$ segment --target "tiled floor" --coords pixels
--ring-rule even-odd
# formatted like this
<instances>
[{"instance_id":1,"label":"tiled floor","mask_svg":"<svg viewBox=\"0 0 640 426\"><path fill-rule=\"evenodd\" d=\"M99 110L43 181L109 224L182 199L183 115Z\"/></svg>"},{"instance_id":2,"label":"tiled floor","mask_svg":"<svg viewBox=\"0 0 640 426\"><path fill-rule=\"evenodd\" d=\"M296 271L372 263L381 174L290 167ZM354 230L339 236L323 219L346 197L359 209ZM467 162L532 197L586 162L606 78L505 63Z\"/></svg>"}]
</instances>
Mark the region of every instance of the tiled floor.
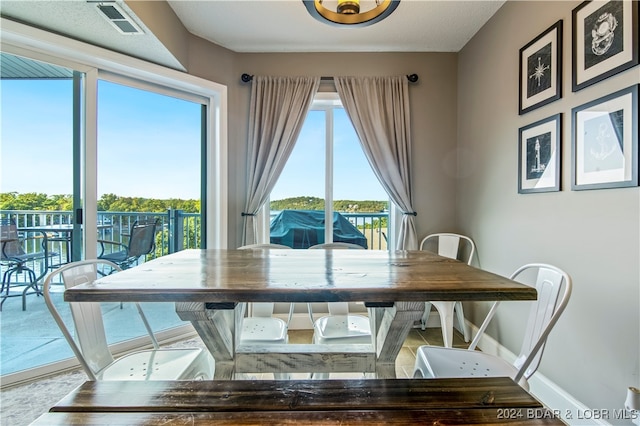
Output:
<instances>
[{"instance_id":1,"label":"tiled floor","mask_svg":"<svg viewBox=\"0 0 640 426\"><path fill-rule=\"evenodd\" d=\"M69 373L63 374L4 390L0 394L0 424L16 426L27 425L46 412L69 392L86 380L86 375L80 370ZM424 331L417 328L411 331L402 348L396 363L396 374L398 378L411 378L416 350L421 345L428 344L442 346L442 340L440 328L430 328ZM313 332L306 330L289 330L290 343L310 343ZM466 347L462 337L458 332L454 330L454 346ZM203 344L199 339L192 339L173 346L194 346ZM361 377L360 374L331 374L336 378L344 378ZM264 374L264 378L272 378L271 374ZM298 377L295 374L293 378L305 378L305 376ZM252 376L258 379L263 378Z\"/></svg>"}]
</instances>

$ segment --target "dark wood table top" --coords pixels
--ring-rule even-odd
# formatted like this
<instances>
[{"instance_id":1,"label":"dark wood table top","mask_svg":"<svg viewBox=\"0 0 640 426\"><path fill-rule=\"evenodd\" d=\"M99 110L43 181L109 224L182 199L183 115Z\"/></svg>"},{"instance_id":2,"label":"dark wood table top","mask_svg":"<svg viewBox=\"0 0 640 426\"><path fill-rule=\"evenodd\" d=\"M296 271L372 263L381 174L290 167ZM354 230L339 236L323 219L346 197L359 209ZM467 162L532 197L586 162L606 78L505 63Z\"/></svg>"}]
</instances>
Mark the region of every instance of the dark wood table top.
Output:
<instances>
[{"instance_id":1,"label":"dark wood table top","mask_svg":"<svg viewBox=\"0 0 640 426\"><path fill-rule=\"evenodd\" d=\"M400 301L435 300L453 301L536 300L536 289L490 272L469 266L464 263L424 251L322 250L221 250L215 249L199 250L191 249L161 257L124 271L101 278L93 283L76 286L65 291L65 301L209 302L213 303L240 302L310 302L361 301L372 303L391 303Z\"/></svg>"}]
</instances>

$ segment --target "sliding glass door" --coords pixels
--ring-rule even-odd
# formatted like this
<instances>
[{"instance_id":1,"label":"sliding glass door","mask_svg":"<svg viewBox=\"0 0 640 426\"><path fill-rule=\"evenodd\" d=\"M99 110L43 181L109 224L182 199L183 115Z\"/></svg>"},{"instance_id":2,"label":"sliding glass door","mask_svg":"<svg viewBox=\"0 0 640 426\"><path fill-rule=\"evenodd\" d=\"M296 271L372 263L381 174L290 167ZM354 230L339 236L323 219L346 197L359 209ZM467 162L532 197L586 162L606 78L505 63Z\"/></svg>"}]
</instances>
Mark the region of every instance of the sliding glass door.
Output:
<instances>
[{"instance_id":1,"label":"sliding glass door","mask_svg":"<svg viewBox=\"0 0 640 426\"><path fill-rule=\"evenodd\" d=\"M80 115L84 73L75 70L70 66L62 66L45 61L1 52L1 135L2 154L0 158L0 218L14 222L18 227L21 246L26 253L44 252L48 255L27 264L41 283L45 274L58 266L82 257L82 232L75 232L79 227L75 220L75 210L81 207L81 176L79 164L83 124ZM43 298L33 294L27 294L25 311L21 302L24 285L32 279L25 272L12 275L7 298L2 305L0 352L0 373L4 376L34 368L74 356L45 307ZM10 279L4 273L12 267L8 261L0 264L0 277ZM62 304L62 293L59 287L54 290L54 299ZM69 311L62 308L67 316Z\"/></svg>"},{"instance_id":2,"label":"sliding glass door","mask_svg":"<svg viewBox=\"0 0 640 426\"><path fill-rule=\"evenodd\" d=\"M206 225L203 220L207 192L206 171L210 160L220 165L223 152L216 145L205 142L212 139L212 98L140 81L51 57L26 52L24 56L2 51L1 110L1 144L0 217L15 220L24 233L27 227L48 227L46 249L52 255L49 264L37 263L31 265L40 277L56 267L71 261L94 257L127 247L130 228L136 221L156 219L158 223L154 249L133 264L187 248L200 248L206 245ZM8 298L1 308L0 371L4 385L74 365L76 360L40 296L27 295L26 310L22 310L21 297ZM146 332L132 304L104 303L103 310L108 340L115 352L128 350L147 343ZM178 318L173 304L145 304L143 308L159 340L176 338L192 330L191 325ZM68 305L62 300L62 285L53 289L54 300L73 331ZM43 249L41 238L26 251ZM217 235L212 247L226 239ZM0 265L0 278L7 266ZM216 200L223 200L218 190ZM108 247L107 240L117 244Z\"/></svg>"},{"instance_id":3,"label":"sliding glass door","mask_svg":"<svg viewBox=\"0 0 640 426\"><path fill-rule=\"evenodd\" d=\"M201 199L203 188L201 153L203 149L203 105L195 99L185 99L177 93L160 93L153 88L120 78L116 81L100 78L97 84L97 196L98 256L127 250L132 238L131 228L136 224L153 222L158 224L155 231L155 243L148 254L118 263L124 269L184 248L200 248L202 240ZM122 327L120 318L135 317L135 309L132 304L121 306L118 302L103 307L115 321L107 326L115 341L130 338L134 332L144 333L143 323ZM166 330L183 324L175 312L173 304L157 303L143 306L154 331ZM122 315L122 309L131 311Z\"/></svg>"}]
</instances>

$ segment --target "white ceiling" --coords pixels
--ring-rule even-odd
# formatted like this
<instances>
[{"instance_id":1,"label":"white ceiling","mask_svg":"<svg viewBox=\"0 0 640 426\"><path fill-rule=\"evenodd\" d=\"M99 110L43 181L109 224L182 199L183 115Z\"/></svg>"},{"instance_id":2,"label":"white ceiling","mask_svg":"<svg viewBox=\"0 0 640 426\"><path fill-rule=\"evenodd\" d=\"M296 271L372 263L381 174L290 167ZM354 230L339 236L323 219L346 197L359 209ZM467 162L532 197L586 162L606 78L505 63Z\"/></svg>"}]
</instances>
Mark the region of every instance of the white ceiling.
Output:
<instances>
[{"instance_id":1,"label":"white ceiling","mask_svg":"<svg viewBox=\"0 0 640 426\"><path fill-rule=\"evenodd\" d=\"M371 26L358 28L338 28L321 23L310 16L301 0L167 0L168 4L191 33L236 52L458 52L503 4L506 0L402 0L393 14L386 19ZM95 4L82 0L65 0L29 1L1 0L0 7L1 16L17 20L99 46L174 68L184 68L122 0L116 1L143 29L144 35L122 35L97 13ZM370 7L374 0L361 0L362 11ZM326 7L331 8L332 0L325 0Z\"/></svg>"},{"instance_id":2,"label":"white ceiling","mask_svg":"<svg viewBox=\"0 0 640 426\"><path fill-rule=\"evenodd\" d=\"M0 0L0 13L5 17L91 44L176 69L185 70L181 64L151 32L140 19L135 18L132 11L122 2L118 2L124 11L132 16L145 33L141 35L124 35L119 32L98 13L95 3L89 3L83 0L46 0L42 1L26 0Z\"/></svg>"},{"instance_id":3,"label":"white ceiling","mask_svg":"<svg viewBox=\"0 0 640 426\"><path fill-rule=\"evenodd\" d=\"M189 31L196 35L237 52L357 52L361 51L410 52L458 52L502 5L504 0L490 0L486 1L472 0L463 1L453 0L402 0L395 11L386 19L371 26L355 28L338 28L319 22L309 14L301 0L252 1L248 0L218 0L210 1L168 0L169 4ZM361 0L362 11L375 6L374 1ZM325 7L335 10L336 1L325 0Z\"/></svg>"}]
</instances>

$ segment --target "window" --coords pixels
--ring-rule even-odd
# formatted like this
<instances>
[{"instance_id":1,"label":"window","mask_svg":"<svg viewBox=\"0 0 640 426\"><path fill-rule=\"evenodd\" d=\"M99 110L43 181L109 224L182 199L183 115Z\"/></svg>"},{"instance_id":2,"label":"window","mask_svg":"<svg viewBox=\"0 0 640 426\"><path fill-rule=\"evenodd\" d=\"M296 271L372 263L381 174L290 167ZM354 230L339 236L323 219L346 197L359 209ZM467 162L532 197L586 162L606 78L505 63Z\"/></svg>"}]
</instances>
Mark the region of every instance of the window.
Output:
<instances>
[{"instance_id":1,"label":"window","mask_svg":"<svg viewBox=\"0 0 640 426\"><path fill-rule=\"evenodd\" d=\"M354 229L345 237L345 226L339 234L324 226L319 235L294 236L292 231L288 241L278 241L285 244L296 238L294 246L302 248L315 243L338 241L356 242L365 240L367 249L387 249L389 199L372 170L365 156L355 131L336 93L318 93L315 98L294 148L280 177L271 193L270 214L272 221L282 220L285 227L289 226L284 216L279 216L283 210L305 211L315 219L324 212L324 223L347 220ZM279 235L275 234L270 236L273 243ZM301 242L302 237L308 241Z\"/></svg>"}]
</instances>

